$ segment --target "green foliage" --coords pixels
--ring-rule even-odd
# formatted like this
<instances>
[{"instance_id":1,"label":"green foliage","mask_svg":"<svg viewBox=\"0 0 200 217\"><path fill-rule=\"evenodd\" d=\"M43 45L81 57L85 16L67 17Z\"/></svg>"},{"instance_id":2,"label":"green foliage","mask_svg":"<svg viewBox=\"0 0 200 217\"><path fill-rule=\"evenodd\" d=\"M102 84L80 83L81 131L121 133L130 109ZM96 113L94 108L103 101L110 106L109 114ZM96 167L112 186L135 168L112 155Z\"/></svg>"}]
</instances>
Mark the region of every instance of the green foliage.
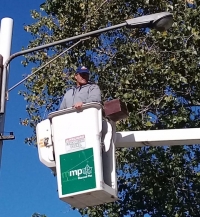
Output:
<instances>
[{"instance_id":1,"label":"green foliage","mask_svg":"<svg viewBox=\"0 0 200 217\"><path fill-rule=\"evenodd\" d=\"M169 11L173 13L174 19L173 27L167 32L157 32L153 30L147 32L143 29L121 29L103 34L85 41L42 70L25 84L27 90L20 92L27 101L28 118L22 120L22 124L35 128L36 124L42 119L45 111L49 112L56 109L66 89L73 84L73 74L67 74L72 71L81 63L88 66L94 74L99 75L99 83L104 101L110 97L123 99L127 104L129 112L129 119L117 123L118 130L139 130L185 128L200 127L200 112L199 108L200 88L200 31L200 5L199 1L192 5L187 1L139 0L135 1L117 0L113 1L79 0L74 1L48 0L41 5L41 12L33 11L31 13L35 23L25 26L25 30L33 35L33 39L27 47L33 47L98 29L110 25L118 24L129 18L136 16L163 11ZM199 171L200 154L198 145L179 147L149 147L117 150L119 202L88 208L80 211L83 215L96 216L107 216L111 217L127 215L139 217L147 213L154 217L174 216L179 217L199 216L200 195L198 190L200 186ZM35 63L36 67L45 63L72 43L68 43L27 55L23 63L24 67L30 63ZM26 143L34 143L35 134L33 137L27 138Z\"/></svg>"}]
</instances>

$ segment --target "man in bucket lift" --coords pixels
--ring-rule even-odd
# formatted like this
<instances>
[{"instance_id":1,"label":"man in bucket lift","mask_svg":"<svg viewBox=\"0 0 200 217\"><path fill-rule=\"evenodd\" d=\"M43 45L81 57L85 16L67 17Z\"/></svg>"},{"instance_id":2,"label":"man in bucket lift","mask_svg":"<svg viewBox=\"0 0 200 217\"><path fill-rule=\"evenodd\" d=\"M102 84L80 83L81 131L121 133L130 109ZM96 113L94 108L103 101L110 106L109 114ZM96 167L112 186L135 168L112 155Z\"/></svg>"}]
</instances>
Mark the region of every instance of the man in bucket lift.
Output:
<instances>
[{"instance_id":1,"label":"man in bucket lift","mask_svg":"<svg viewBox=\"0 0 200 217\"><path fill-rule=\"evenodd\" d=\"M65 93L64 97L60 106L60 110L72 107L79 109L81 108L83 104L92 102L96 102L100 103L101 101L101 93L99 88L98 85L89 83L89 71L85 66L81 66L79 67L78 67L75 74L76 85L77 86L70 89Z\"/></svg>"}]
</instances>

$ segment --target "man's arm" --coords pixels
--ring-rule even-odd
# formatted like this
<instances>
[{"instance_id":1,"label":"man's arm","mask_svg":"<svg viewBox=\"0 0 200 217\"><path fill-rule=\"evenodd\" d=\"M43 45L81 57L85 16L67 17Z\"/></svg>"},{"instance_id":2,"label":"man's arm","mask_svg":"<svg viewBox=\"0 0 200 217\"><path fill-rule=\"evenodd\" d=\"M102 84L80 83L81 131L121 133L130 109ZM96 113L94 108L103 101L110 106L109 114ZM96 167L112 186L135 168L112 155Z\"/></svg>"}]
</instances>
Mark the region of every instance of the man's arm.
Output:
<instances>
[{"instance_id":1,"label":"man's arm","mask_svg":"<svg viewBox=\"0 0 200 217\"><path fill-rule=\"evenodd\" d=\"M86 99L86 103L95 102L101 103L101 92L98 85L92 85L89 90L89 95L87 101Z\"/></svg>"}]
</instances>

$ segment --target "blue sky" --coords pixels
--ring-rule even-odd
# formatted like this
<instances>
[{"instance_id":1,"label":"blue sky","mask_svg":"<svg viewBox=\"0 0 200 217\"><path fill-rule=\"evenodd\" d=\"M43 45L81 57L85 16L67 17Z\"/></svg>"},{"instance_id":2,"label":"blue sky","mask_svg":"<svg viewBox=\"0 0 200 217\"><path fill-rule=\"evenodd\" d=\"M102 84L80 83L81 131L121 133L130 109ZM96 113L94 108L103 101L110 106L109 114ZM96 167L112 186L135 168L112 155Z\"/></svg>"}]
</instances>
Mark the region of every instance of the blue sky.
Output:
<instances>
[{"instance_id":1,"label":"blue sky","mask_svg":"<svg viewBox=\"0 0 200 217\"><path fill-rule=\"evenodd\" d=\"M68 205L58 199L56 179L52 175L50 170L40 163L38 156L37 149L24 144L24 138L29 135L31 135L31 131L29 128L21 126L19 123L19 119L26 116L25 109L26 103L22 97L18 95L18 91L24 88L22 85L11 91L7 105L6 117L5 132L13 131L17 139L4 142L2 161L0 172L0 217L30 217L35 212L45 214L49 217L62 217L66 216L75 217L82 216L76 211L72 211ZM23 30L23 24L31 24L33 21L30 15L30 10L35 9L39 9L39 5L44 1L40 0L29 1L25 0L1 0L0 14L0 18L9 17L13 19L14 23L12 47L11 54L21 50L21 48L26 46L31 38L31 36ZM10 69L9 88L22 79L22 74L30 74L30 69L22 67L21 62L22 58L18 57L10 63Z\"/></svg>"}]
</instances>

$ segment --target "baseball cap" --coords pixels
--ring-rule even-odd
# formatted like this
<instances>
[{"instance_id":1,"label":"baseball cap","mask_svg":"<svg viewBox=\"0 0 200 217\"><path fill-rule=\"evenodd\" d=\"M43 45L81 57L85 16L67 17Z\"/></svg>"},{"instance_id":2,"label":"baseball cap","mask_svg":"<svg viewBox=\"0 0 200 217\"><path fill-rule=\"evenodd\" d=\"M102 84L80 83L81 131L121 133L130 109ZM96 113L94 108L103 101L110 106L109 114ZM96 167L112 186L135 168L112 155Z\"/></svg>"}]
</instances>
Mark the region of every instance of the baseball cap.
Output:
<instances>
[{"instance_id":1,"label":"baseball cap","mask_svg":"<svg viewBox=\"0 0 200 217\"><path fill-rule=\"evenodd\" d=\"M84 66L79 66L76 71L76 73L80 73L78 74L83 73L88 73L89 74L90 73L88 68L87 68Z\"/></svg>"}]
</instances>

